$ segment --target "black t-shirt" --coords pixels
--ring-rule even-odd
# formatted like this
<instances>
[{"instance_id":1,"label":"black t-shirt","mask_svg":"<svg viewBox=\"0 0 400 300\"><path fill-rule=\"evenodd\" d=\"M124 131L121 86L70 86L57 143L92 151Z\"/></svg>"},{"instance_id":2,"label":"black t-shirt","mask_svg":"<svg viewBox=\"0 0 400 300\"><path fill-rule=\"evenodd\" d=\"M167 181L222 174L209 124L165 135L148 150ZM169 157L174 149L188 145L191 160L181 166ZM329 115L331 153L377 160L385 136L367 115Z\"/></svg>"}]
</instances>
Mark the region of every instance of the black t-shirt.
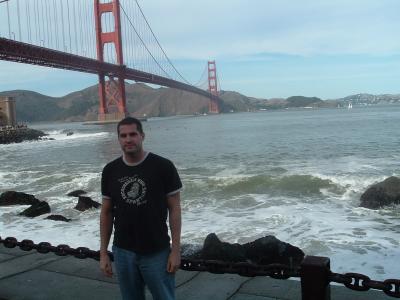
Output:
<instances>
[{"instance_id":1,"label":"black t-shirt","mask_svg":"<svg viewBox=\"0 0 400 300\"><path fill-rule=\"evenodd\" d=\"M168 213L166 196L176 193L183 187L180 178L176 169L172 162L160 156L148 152L143 161L135 165L128 165L121 157L111 162L104 167L102 174L101 187L103 197L111 200L113 204L114 214L114 245L121 248L134 251L140 254L147 254L155 252L168 246L170 239L166 222Z\"/></svg>"}]
</instances>

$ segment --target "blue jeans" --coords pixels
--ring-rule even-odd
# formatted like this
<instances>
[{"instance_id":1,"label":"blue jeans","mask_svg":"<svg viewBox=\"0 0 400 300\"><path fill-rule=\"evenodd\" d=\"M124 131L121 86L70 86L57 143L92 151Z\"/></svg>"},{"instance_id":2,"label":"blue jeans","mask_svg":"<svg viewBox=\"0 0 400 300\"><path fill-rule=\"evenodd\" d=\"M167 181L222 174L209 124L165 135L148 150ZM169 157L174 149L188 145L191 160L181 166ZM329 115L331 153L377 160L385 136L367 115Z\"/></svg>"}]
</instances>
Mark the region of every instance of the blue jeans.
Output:
<instances>
[{"instance_id":1,"label":"blue jeans","mask_svg":"<svg viewBox=\"0 0 400 300\"><path fill-rule=\"evenodd\" d=\"M145 300L144 288L146 284L155 300L175 300L175 279L174 274L168 273L166 270L170 249L168 248L156 253L148 255L139 255L134 252L113 246L114 262L116 267L116 271L123 300Z\"/></svg>"}]
</instances>

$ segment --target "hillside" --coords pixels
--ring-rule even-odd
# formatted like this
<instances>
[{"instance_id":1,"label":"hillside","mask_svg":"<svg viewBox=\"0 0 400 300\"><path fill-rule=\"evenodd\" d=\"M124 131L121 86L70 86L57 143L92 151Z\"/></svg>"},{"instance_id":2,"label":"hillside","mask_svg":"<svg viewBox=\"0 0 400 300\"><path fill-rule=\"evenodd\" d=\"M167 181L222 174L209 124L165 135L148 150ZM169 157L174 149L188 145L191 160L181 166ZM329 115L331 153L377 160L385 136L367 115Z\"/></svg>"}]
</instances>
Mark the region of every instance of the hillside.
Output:
<instances>
[{"instance_id":1,"label":"hillside","mask_svg":"<svg viewBox=\"0 0 400 300\"><path fill-rule=\"evenodd\" d=\"M98 86L94 85L85 89L71 93L62 97L51 97L30 91L18 90L0 92L0 96L11 96L17 99L17 118L19 122L55 121L89 121L97 119L98 105ZM209 99L205 97L176 89L162 87L154 88L141 83L126 84L127 108L132 115L140 117L159 117L177 115L202 114L207 112ZM282 98L260 99L246 96L234 91L221 91L220 96L222 103L220 104L221 112L234 112L308 107L319 108L334 108L340 106L346 106L350 102L354 105L395 104L400 103L400 95L380 95L360 94L348 96L340 99L325 100L315 97L293 96L286 99Z\"/></svg>"},{"instance_id":2,"label":"hillside","mask_svg":"<svg viewBox=\"0 0 400 300\"><path fill-rule=\"evenodd\" d=\"M20 90L8 91L0 92L0 95L15 97L17 102L17 117L18 121L36 122L39 121L88 121L97 119L98 105L98 87L95 85L82 90L71 93L62 97L51 97L30 91ZM169 88L153 88L147 85L139 83L133 84L126 84L127 109L132 115L140 117L144 116L149 117L160 117L176 115L202 114L208 112L208 107L209 99L199 95L180 90ZM221 92L221 99L223 99L221 106L221 112L256 110L256 107L252 99L235 92Z\"/></svg>"}]
</instances>

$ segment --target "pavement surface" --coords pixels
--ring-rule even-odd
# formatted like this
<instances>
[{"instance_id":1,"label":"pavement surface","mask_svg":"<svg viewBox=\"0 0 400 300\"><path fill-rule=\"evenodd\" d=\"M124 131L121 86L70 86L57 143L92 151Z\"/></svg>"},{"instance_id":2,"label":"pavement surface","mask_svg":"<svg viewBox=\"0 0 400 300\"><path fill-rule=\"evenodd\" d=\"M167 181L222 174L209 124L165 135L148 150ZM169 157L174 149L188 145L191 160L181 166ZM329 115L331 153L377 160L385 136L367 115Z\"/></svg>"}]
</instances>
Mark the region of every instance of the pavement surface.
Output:
<instances>
[{"instance_id":1,"label":"pavement surface","mask_svg":"<svg viewBox=\"0 0 400 300\"><path fill-rule=\"evenodd\" d=\"M53 253L41 254L34 251L23 251L18 248L9 249L0 244L0 300L68 300L91 299L98 300L121 299L116 278L108 278L101 274L98 262L92 259L78 259L70 256L64 257L57 256ZM279 280L266 277L258 277L250 278L232 274L214 274L206 272L191 272L179 270L176 276L176 296L177 300L268 300L276 299L301 300L300 280ZM379 291L372 290L365 292L353 291L341 286L331 286L331 300L379 300L394 299ZM148 292L147 299L153 299Z\"/></svg>"}]
</instances>

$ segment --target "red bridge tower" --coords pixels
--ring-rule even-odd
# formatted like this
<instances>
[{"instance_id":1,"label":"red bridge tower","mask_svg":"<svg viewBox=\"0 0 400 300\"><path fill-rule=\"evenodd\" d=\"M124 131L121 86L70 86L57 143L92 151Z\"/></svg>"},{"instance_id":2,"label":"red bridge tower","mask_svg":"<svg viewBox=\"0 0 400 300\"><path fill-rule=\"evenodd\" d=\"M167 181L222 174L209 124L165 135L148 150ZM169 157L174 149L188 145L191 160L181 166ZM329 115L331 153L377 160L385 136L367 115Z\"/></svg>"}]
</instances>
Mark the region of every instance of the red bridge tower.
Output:
<instances>
[{"instance_id":1,"label":"red bridge tower","mask_svg":"<svg viewBox=\"0 0 400 300\"><path fill-rule=\"evenodd\" d=\"M121 39L120 11L119 0L111 0L106 3L100 3L102 0L94 0L95 28L96 26L97 59L104 63L104 48L105 44L110 43L114 44L116 57L118 65L123 66L122 37ZM110 76L108 81L105 81L105 74L99 74L99 97L100 101L98 117L98 121L115 120L119 120L123 118L127 115L124 77L121 75L116 79ZM114 20L114 31L108 32L102 32L102 15L105 13L112 13Z\"/></svg>"},{"instance_id":2,"label":"red bridge tower","mask_svg":"<svg viewBox=\"0 0 400 300\"><path fill-rule=\"evenodd\" d=\"M211 94L211 96L209 104L209 113L213 113L217 114L220 112L218 100L218 96L219 96L217 84L216 67L215 61L208 61L208 79L209 91Z\"/></svg>"}]
</instances>

